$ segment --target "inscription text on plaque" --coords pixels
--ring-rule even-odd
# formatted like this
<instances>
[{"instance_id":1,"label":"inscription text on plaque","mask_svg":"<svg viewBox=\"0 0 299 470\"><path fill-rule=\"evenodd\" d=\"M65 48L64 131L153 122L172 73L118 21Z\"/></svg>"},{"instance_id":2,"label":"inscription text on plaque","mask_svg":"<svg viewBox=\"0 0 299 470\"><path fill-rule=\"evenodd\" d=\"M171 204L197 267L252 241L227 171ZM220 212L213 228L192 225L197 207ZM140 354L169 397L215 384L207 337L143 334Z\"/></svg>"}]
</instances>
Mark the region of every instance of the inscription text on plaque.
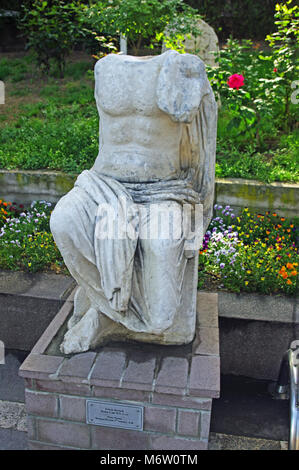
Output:
<instances>
[{"instance_id":1,"label":"inscription text on plaque","mask_svg":"<svg viewBox=\"0 0 299 470\"><path fill-rule=\"evenodd\" d=\"M139 406L109 402L88 399L86 402L86 420L87 424L90 424L102 426L138 430L143 431L143 407Z\"/></svg>"}]
</instances>

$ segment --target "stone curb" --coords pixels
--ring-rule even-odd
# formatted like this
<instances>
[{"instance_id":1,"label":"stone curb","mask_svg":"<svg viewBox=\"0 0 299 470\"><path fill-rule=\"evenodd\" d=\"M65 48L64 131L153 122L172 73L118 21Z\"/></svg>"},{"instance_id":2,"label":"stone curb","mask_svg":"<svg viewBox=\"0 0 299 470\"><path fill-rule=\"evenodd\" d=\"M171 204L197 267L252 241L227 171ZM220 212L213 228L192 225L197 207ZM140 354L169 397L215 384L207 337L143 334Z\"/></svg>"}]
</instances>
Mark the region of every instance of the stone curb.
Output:
<instances>
[{"instance_id":1,"label":"stone curb","mask_svg":"<svg viewBox=\"0 0 299 470\"><path fill-rule=\"evenodd\" d=\"M248 207L259 212L265 212L269 210L277 211L282 215L291 217L298 215L299 201L299 184L283 183L278 182L267 184L258 181L235 178L228 178L224 179L216 179L215 191L217 204L233 206L238 212L243 207ZM55 171L41 170L37 171L31 170L0 170L0 178L1 192L0 197L10 201L18 203L29 204L34 200L46 200L50 202L55 203L72 188L77 175Z\"/></svg>"},{"instance_id":2,"label":"stone curb","mask_svg":"<svg viewBox=\"0 0 299 470\"><path fill-rule=\"evenodd\" d=\"M3 341L7 349L15 349L27 351L31 350L36 342L63 304L70 291L74 288L75 283L71 277L52 273L30 273L6 271L0 271L0 340Z\"/></svg>"},{"instance_id":3,"label":"stone curb","mask_svg":"<svg viewBox=\"0 0 299 470\"><path fill-rule=\"evenodd\" d=\"M298 297L289 297L282 295L266 295L250 293L250 294L242 293L240 294L218 291L219 307L219 317L232 318L246 320L251 320L299 324L299 301Z\"/></svg>"}]
</instances>

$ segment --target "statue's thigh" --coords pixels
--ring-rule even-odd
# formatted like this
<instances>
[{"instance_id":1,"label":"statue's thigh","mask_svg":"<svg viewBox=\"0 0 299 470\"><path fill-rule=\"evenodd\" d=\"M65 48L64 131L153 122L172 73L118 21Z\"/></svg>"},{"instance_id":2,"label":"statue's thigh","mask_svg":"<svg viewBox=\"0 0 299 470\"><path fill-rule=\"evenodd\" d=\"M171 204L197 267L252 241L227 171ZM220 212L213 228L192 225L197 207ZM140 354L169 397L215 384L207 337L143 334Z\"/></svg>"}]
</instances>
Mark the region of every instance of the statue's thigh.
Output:
<instances>
[{"instance_id":1,"label":"statue's thigh","mask_svg":"<svg viewBox=\"0 0 299 470\"><path fill-rule=\"evenodd\" d=\"M143 257L144 263L160 260L161 263L172 264L176 264L181 257L184 241L182 226L182 208L178 203L172 202L164 202L147 208L147 212L145 209L140 218L140 231L141 235L139 241ZM160 267L164 270L166 267Z\"/></svg>"},{"instance_id":2,"label":"statue's thigh","mask_svg":"<svg viewBox=\"0 0 299 470\"><path fill-rule=\"evenodd\" d=\"M89 259L94 259L93 238L97 206L81 188L75 187L59 201L51 215L50 224L51 231L58 246L63 255L65 250L77 250Z\"/></svg>"}]
</instances>

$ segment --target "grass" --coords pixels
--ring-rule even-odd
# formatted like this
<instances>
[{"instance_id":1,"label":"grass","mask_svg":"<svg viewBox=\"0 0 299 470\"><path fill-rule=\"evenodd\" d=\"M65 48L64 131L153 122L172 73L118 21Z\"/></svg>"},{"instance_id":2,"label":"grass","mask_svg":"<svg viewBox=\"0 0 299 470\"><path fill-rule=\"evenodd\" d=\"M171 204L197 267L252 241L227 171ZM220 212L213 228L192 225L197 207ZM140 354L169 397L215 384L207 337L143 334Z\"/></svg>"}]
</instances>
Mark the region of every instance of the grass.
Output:
<instances>
[{"instance_id":1,"label":"grass","mask_svg":"<svg viewBox=\"0 0 299 470\"><path fill-rule=\"evenodd\" d=\"M0 57L0 79L6 83L6 104L0 106L0 168L13 169L47 169L60 170L71 173L77 173L92 166L98 152L98 115L94 99L93 64L92 59L82 53L72 56L66 68L66 74L64 79L57 78L56 74L45 79L38 74L33 64L33 58L29 55L22 57ZM226 126L229 117L225 109L220 110L218 131L216 177L238 177L270 182L274 181L299 182L299 158L298 154L299 138L299 129L295 129L290 135L274 135L269 123L265 123L266 135L262 148L257 148L255 144L243 138L237 137L227 131Z\"/></svg>"}]
</instances>

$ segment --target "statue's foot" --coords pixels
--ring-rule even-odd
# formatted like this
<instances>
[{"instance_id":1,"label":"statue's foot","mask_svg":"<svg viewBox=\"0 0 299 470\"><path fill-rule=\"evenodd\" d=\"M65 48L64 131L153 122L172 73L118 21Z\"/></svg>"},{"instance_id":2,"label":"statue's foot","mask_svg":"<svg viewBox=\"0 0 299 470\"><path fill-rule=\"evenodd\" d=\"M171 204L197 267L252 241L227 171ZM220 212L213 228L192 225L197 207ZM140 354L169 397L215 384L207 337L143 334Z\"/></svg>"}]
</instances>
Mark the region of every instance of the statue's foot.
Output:
<instances>
[{"instance_id":1,"label":"statue's foot","mask_svg":"<svg viewBox=\"0 0 299 470\"><path fill-rule=\"evenodd\" d=\"M69 320L67 325L68 329L70 329L76 325L81 319L85 313L89 310L90 306L90 301L86 295L84 288L81 286L79 286L76 292L74 299L74 310L73 314Z\"/></svg>"},{"instance_id":2,"label":"statue's foot","mask_svg":"<svg viewBox=\"0 0 299 470\"><path fill-rule=\"evenodd\" d=\"M65 354L84 352L88 350L95 345L94 343L99 334L100 328L100 324L99 315L96 309L90 308L81 319L72 327L68 331L65 335L62 343L60 347L61 352Z\"/></svg>"}]
</instances>

